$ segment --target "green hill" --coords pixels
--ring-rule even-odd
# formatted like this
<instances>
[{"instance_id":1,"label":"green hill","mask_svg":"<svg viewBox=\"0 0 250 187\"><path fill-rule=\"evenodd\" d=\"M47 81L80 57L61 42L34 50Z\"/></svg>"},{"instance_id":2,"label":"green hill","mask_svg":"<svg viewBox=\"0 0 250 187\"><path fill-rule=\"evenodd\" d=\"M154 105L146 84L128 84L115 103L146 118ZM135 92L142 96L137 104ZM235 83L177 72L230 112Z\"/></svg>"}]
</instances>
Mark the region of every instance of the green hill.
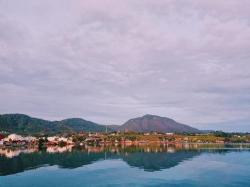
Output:
<instances>
[{"instance_id":1,"label":"green hill","mask_svg":"<svg viewBox=\"0 0 250 187\"><path fill-rule=\"evenodd\" d=\"M4 115L0 115L0 131L5 131L9 133L28 134L52 134L68 132L77 132L81 131L92 132L104 132L106 129L106 127L83 119L77 118L67 119L60 121L51 121L35 118L22 114L2 114Z\"/></svg>"},{"instance_id":2,"label":"green hill","mask_svg":"<svg viewBox=\"0 0 250 187\"><path fill-rule=\"evenodd\" d=\"M98 132L104 132L106 131L106 127L102 125L97 124L93 122L89 121L79 118L69 118L71 119L67 119L60 121L58 121L57 124L58 125L61 127L67 128L71 129L75 131Z\"/></svg>"}]
</instances>

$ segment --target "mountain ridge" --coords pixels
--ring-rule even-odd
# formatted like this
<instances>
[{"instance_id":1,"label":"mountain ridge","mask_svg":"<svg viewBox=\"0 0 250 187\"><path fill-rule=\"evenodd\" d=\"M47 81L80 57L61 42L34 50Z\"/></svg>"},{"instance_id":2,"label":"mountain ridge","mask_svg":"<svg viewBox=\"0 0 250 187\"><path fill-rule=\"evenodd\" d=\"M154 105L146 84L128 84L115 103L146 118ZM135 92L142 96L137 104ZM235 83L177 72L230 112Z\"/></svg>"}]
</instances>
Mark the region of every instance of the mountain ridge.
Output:
<instances>
[{"instance_id":1,"label":"mountain ridge","mask_svg":"<svg viewBox=\"0 0 250 187\"><path fill-rule=\"evenodd\" d=\"M1 114L0 117L0 131L5 131L10 133L29 134L52 134L68 132L77 132L81 131L96 132L102 132L106 131L106 127L102 125L89 121L79 118L71 118L58 121L53 121L45 120L37 118L34 118L24 114L20 114L16 113L18 114Z\"/></svg>"},{"instance_id":2,"label":"mountain ridge","mask_svg":"<svg viewBox=\"0 0 250 187\"><path fill-rule=\"evenodd\" d=\"M202 131L187 125L177 122L174 120L170 118L158 116L156 115L147 114L143 116L131 119L124 123L119 129L119 130L123 131L128 130L126 131L145 132L161 132L165 133L169 132L176 133L198 133Z\"/></svg>"},{"instance_id":3,"label":"mountain ridge","mask_svg":"<svg viewBox=\"0 0 250 187\"><path fill-rule=\"evenodd\" d=\"M82 131L89 132L124 131L145 132L159 132L164 133L168 132L181 133L198 133L202 131L181 123L179 123L172 119L155 115L147 114L141 117L130 119L121 126L117 125L103 125L90 121L80 118L71 118L65 119L58 121L52 121L31 117L25 114L20 114L0 114L0 131L5 131L10 133L29 134L54 134L59 133L78 132Z\"/></svg>"}]
</instances>

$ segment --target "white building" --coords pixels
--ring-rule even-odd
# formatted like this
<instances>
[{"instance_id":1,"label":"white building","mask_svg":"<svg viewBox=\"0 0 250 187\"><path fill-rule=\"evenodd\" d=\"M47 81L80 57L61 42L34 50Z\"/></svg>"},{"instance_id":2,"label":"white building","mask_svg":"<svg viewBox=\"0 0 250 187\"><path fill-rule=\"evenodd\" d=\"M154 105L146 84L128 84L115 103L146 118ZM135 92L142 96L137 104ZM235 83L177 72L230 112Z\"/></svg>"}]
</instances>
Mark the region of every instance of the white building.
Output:
<instances>
[{"instance_id":1,"label":"white building","mask_svg":"<svg viewBox=\"0 0 250 187\"><path fill-rule=\"evenodd\" d=\"M36 141L36 138L31 136L24 137L20 135L14 134L10 134L10 135L3 139L3 142L18 141L24 141L29 142Z\"/></svg>"},{"instance_id":2,"label":"white building","mask_svg":"<svg viewBox=\"0 0 250 187\"><path fill-rule=\"evenodd\" d=\"M72 138L68 138L55 136L51 136L53 137L49 137L46 139L50 142L56 143L63 142L67 143L68 144L73 144Z\"/></svg>"},{"instance_id":3,"label":"white building","mask_svg":"<svg viewBox=\"0 0 250 187\"><path fill-rule=\"evenodd\" d=\"M50 136L52 137L48 137L47 140L50 142L57 142L59 138L60 137L54 136Z\"/></svg>"},{"instance_id":4,"label":"white building","mask_svg":"<svg viewBox=\"0 0 250 187\"><path fill-rule=\"evenodd\" d=\"M31 136L28 136L24 138L27 142L30 142L38 140L36 138Z\"/></svg>"},{"instance_id":5,"label":"white building","mask_svg":"<svg viewBox=\"0 0 250 187\"><path fill-rule=\"evenodd\" d=\"M170 136L174 135L174 133L164 133L169 136Z\"/></svg>"},{"instance_id":6,"label":"white building","mask_svg":"<svg viewBox=\"0 0 250 187\"><path fill-rule=\"evenodd\" d=\"M25 139L21 136L16 134L11 134L5 138L4 137L4 141L22 141Z\"/></svg>"}]
</instances>

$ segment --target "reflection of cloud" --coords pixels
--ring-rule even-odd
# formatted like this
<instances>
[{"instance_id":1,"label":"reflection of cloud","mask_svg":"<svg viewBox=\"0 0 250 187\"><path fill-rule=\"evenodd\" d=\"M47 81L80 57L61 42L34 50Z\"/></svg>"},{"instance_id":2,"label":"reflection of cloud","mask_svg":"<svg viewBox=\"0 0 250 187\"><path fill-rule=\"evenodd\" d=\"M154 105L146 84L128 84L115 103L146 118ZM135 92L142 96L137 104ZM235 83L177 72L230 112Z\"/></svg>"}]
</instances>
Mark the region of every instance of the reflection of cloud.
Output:
<instances>
[{"instance_id":1,"label":"reflection of cloud","mask_svg":"<svg viewBox=\"0 0 250 187\"><path fill-rule=\"evenodd\" d=\"M148 113L153 113L174 118L183 122L194 124L218 129L217 124L230 121L236 121L230 129L249 129L249 125L237 122L237 120L249 120L249 107L250 74L249 59L250 45L249 2L231 1L216 1L205 0L200 2L195 0L179 1L164 1L160 0L156 2L152 0L140 2L134 1L111 0L103 2L94 0L78 1L55 0L52 2L47 0L31 1L20 2L0 1L0 90L6 90L0 93L0 112L19 112L32 114L36 116L55 119L67 117L83 116L101 123L120 123L129 118ZM222 125L221 128L228 129Z\"/></svg>"}]
</instances>

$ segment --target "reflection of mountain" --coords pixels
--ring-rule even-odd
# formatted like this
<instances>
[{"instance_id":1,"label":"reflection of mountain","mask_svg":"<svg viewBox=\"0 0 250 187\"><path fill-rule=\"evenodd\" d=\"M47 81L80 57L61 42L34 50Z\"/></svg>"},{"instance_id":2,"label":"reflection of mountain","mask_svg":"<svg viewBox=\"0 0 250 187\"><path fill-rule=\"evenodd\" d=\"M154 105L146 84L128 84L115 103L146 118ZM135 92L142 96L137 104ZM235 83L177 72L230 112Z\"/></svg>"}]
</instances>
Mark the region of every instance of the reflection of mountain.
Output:
<instances>
[{"instance_id":1,"label":"reflection of mountain","mask_svg":"<svg viewBox=\"0 0 250 187\"><path fill-rule=\"evenodd\" d=\"M104 153L90 153L78 151L72 151L74 152L57 153L53 153L53 154L45 152L39 152L28 154L20 154L19 156L11 158L11 159L4 157L0 157L0 175L7 175L22 172L25 170L29 169L36 168L46 165L58 165L59 167L66 168L74 168L89 164L95 161L106 158Z\"/></svg>"},{"instance_id":2,"label":"reflection of mountain","mask_svg":"<svg viewBox=\"0 0 250 187\"><path fill-rule=\"evenodd\" d=\"M92 153L85 150L73 150L72 152L54 153L43 152L21 153L18 156L10 158L2 156L0 156L0 175L8 175L25 171L26 170L32 169L40 167L47 165L57 165L62 168L67 168L71 169L79 167L90 164L99 160L110 159L122 159L131 166L141 168L147 171L155 171L170 168L176 166L185 160L187 160L199 155L203 152L218 153L225 153L230 150L180 150L173 153L163 152L146 152L141 149L131 149L127 149L117 150L113 152L104 152L104 151Z\"/></svg>"},{"instance_id":3,"label":"reflection of mountain","mask_svg":"<svg viewBox=\"0 0 250 187\"><path fill-rule=\"evenodd\" d=\"M163 169L165 169L173 167L177 165L181 162L185 160L191 159L193 157L197 156L202 153L195 151L178 151L180 152L170 153L163 153L165 152L157 153L145 153L141 152L131 153L122 156L123 160L129 164L130 166L137 167L141 168L147 171L155 171Z\"/></svg>"}]
</instances>

